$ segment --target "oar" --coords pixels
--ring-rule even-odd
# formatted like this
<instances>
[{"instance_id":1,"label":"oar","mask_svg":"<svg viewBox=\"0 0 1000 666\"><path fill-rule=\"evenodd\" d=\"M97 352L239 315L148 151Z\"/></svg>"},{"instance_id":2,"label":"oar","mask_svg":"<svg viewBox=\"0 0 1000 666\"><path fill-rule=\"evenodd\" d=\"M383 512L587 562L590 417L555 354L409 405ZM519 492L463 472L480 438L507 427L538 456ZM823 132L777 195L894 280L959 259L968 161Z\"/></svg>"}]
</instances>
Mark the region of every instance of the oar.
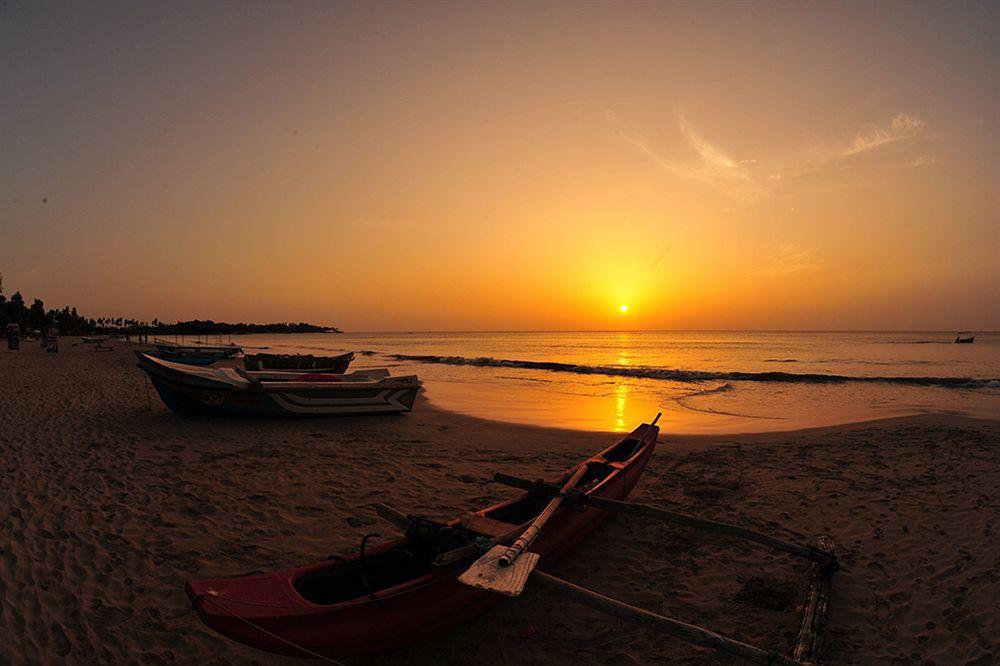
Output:
<instances>
[{"instance_id":1,"label":"oar","mask_svg":"<svg viewBox=\"0 0 1000 666\"><path fill-rule=\"evenodd\" d=\"M461 583L477 588L496 592L510 596L518 596L523 590L526 580L536 566L540 555L526 551L561 504L565 494L573 490L587 472L587 464L580 465L571 477L562 487L559 494L553 498L539 515L511 546L496 545L468 568L458 579Z\"/></svg>"}]
</instances>

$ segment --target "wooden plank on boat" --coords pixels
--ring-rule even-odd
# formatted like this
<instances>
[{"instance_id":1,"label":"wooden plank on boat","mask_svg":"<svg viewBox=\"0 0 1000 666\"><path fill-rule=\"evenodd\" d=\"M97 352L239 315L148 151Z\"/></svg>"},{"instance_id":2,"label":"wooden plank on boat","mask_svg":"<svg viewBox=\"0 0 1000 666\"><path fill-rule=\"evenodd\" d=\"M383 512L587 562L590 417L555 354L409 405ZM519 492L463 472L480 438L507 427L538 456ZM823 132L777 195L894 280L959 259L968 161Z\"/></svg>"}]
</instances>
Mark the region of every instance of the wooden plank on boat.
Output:
<instances>
[{"instance_id":1,"label":"wooden plank on boat","mask_svg":"<svg viewBox=\"0 0 1000 666\"><path fill-rule=\"evenodd\" d=\"M431 566L445 566L468 558L482 556L482 550L478 543L473 542L449 551L441 553L431 562ZM516 526L496 521L498 524L507 526L507 531L495 536L490 539L491 545L505 544L514 539L530 526L532 520Z\"/></svg>"},{"instance_id":2,"label":"wooden plank on boat","mask_svg":"<svg viewBox=\"0 0 1000 666\"><path fill-rule=\"evenodd\" d=\"M799 661L818 663L823 633L827 618L832 585L832 575L836 567L818 562L811 566L809 583L804 604L802 622L793 655ZM818 539L817 549L829 554L831 560L835 562L835 542L830 536L823 536Z\"/></svg>"},{"instance_id":3,"label":"wooden plank on boat","mask_svg":"<svg viewBox=\"0 0 1000 666\"><path fill-rule=\"evenodd\" d=\"M586 473L588 465L582 464L562 487L559 494L551 500L542 512L533 522L515 541L499 559L498 563L502 566L509 566L523 553L527 550L545 525L561 504L565 494L574 489Z\"/></svg>"},{"instance_id":4,"label":"wooden plank on boat","mask_svg":"<svg viewBox=\"0 0 1000 666\"><path fill-rule=\"evenodd\" d=\"M550 484L546 484L543 480L533 481L511 475L501 472L496 472L493 477L493 481L505 485L531 491L532 490L549 488L556 489Z\"/></svg>"},{"instance_id":5,"label":"wooden plank on boat","mask_svg":"<svg viewBox=\"0 0 1000 666\"><path fill-rule=\"evenodd\" d=\"M507 566L501 566L499 562L509 548L503 545L497 545L492 548L459 577L459 582L472 587L491 591L513 597L520 595L529 576L536 566L540 556L534 553L528 552L523 553Z\"/></svg>"},{"instance_id":6,"label":"wooden plank on boat","mask_svg":"<svg viewBox=\"0 0 1000 666\"><path fill-rule=\"evenodd\" d=\"M492 537L500 537L508 534L518 526L492 519L477 513L467 513L460 520L461 525L466 529L481 534Z\"/></svg>"},{"instance_id":7,"label":"wooden plank on boat","mask_svg":"<svg viewBox=\"0 0 1000 666\"><path fill-rule=\"evenodd\" d=\"M516 596L520 594L528 577L537 563L539 555L526 552L529 547L551 517L559 507L565 494L574 489L587 472L587 464L581 464L563 486L560 493L550 501L544 509L510 546L496 546L478 560L457 579L462 583L482 589L494 591L509 596Z\"/></svg>"},{"instance_id":8,"label":"wooden plank on boat","mask_svg":"<svg viewBox=\"0 0 1000 666\"><path fill-rule=\"evenodd\" d=\"M378 503L372 505L378 515L384 519L400 528L405 532L410 527L412 520L409 516L387 505Z\"/></svg>"}]
</instances>

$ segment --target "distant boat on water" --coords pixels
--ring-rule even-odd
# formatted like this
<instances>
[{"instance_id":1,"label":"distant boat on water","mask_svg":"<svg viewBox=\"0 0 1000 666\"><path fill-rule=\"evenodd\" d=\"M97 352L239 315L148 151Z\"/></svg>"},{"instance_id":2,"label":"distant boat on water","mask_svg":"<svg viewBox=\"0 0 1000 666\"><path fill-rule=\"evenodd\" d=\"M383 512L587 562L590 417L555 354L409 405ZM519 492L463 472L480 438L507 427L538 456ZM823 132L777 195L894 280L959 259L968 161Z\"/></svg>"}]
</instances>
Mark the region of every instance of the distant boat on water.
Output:
<instances>
[{"instance_id":1,"label":"distant boat on water","mask_svg":"<svg viewBox=\"0 0 1000 666\"><path fill-rule=\"evenodd\" d=\"M956 337L954 342L958 344L970 344L974 342L975 336L970 332L966 331L964 332L959 332Z\"/></svg>"}]
</instances>

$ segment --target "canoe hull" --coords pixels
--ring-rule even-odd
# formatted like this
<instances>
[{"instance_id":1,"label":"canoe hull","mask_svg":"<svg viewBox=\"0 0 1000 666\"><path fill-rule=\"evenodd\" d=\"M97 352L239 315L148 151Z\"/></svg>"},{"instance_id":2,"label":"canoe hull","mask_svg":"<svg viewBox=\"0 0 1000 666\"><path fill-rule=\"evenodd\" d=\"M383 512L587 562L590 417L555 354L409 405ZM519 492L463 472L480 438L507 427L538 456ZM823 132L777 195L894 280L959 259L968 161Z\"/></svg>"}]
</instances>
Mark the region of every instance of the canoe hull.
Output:
<instances>
[{"instance_id":1,"label":"canoe hull","mask_svg":"<svg viewBox=\"0 0 1000 666\"><path fill-rule=\"evenodd\" d=\"M327 562L270 574L188 582L186 590L202 620L210 627L228 637L266 651L295 656L309 656L296 646L333 658L377 654L456 627L504 600L503 596L463 585L456 580L472 561L463 561L453 566L440 568L403 586L379 591L380 602L365 598L328 606L313 604L297 594L294 581L331 565ZM530 549L541 556L539 568L549 566L565 555L612 514L595 508L560 507ZM658 429L654 426L647 427L642 448L616 472L589 493L594 497L625 500L638 482L654 450ZM372 555L398 547L400 540L372 550ZM294 644L290 645L254 628L247 621ZM484 516L516 500L477 512Z\"/></svg>"}]
</instances>

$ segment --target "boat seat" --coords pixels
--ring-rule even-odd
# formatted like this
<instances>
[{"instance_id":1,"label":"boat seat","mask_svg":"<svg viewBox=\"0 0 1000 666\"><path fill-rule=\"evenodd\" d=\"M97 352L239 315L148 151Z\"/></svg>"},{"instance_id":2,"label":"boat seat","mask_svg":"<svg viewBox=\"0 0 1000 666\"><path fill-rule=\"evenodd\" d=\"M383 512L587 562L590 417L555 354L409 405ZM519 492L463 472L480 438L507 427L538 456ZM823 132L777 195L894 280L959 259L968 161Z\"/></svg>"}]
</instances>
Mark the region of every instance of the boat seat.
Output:
<instances>
[{"instance_id":1,"label":"boat seat","mask_svg":"<svg viewBox=\"0 0 1000 666\"><path fill-rule=\"evenodd\" d=\"M468 513L461 518L460 522L462 526L471 531L493 537L498 537L507 534L518 526L513 524L495 520L475 513Z\"/></svg>"}]
</instances>

